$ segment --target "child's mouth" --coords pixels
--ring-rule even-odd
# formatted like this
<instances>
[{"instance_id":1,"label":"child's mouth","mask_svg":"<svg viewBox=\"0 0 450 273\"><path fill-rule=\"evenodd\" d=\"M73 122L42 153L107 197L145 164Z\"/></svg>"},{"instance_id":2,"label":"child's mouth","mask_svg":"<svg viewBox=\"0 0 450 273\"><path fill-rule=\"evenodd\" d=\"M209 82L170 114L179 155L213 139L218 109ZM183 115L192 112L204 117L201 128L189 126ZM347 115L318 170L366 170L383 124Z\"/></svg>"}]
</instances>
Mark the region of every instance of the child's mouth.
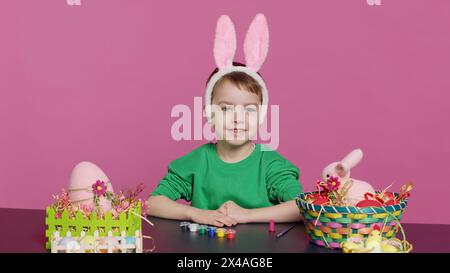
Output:
<instances>
[{"instance_id":1,"label":"child's mouth","mask_svg":"<svg viewBox=\"0 0 450 273\"><path fill-rule=\"evenodd\" d=\"M233 128L235 129L231 129L227 130L235 134L246 132L249 130L243 129Z\"/></svg>"}]
</instances>

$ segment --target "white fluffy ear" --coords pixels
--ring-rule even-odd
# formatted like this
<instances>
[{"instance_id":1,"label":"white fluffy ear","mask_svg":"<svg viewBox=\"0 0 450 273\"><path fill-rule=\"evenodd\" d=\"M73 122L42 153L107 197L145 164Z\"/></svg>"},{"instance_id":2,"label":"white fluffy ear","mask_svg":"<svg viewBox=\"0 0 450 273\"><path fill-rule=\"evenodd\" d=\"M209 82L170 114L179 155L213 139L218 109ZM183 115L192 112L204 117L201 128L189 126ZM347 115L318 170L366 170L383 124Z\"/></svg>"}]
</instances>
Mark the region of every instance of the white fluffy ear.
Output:
<instances>
[{"instance_id":1,"label":"white fluffy ear","mask_svg":"<svg viewBox=\"0 0 450 273\"><path fill-rule=\"evenodd\" d=\"M363 156L363 153L361 149L356 149L351 152L341 161L344 165L350 169L351 169L357 165L361 160Z\"/></svg>"},{"instance_id":2,"label":"white fluffy ear","mask_svg":"<svg viewBox=\"0 0 450 273\"><path fill-rule=\"evenodd\" d=\"M218 20L216 28L214 47L214 56L216 64L219 69L230 66L232 65L236 49L236 35L234 26L229 16L223 14Z\"/></svg>"},{"instance_id":3,"label":"white fluffy ear","mask_svg":"<svg viewBox=\"0 0 450 273\"><path fill-rule=\"evenodd\" d=\"M262 14L257 14L253 20L247 32L244 44L244 51L246 62L246 66L254 71L258 71L264 62L266 58L268 52L269 44L269 34L268 25L265 16Z\"/></svg>"}]
</instances>

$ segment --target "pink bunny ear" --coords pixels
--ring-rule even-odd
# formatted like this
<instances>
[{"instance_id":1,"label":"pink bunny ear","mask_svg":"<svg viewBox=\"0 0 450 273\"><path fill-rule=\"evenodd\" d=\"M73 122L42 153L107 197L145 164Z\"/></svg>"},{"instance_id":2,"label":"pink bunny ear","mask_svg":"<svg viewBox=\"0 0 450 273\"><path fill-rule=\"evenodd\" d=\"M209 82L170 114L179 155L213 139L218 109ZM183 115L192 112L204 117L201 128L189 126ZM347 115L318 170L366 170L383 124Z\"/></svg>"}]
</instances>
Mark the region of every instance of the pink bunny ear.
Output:
<instances>
[{"instance_id":1,"label":"pink bunny ear","mask_svg":"<svg viewBox=\"0 0 450 273\"><path fill-rule=\"evenodd\" d=\"M222 15L218 20L217 24L216 29L214 49L214 55L216 64L219 69L226 67L233 65L232 64L236 49L236 35L234 26L230 18L226 15Z\"/></svg>"},{"instance_id":2,"label":"pink bunny ear","mask_svg":"<svg viewBox=\"0 0 450 273\"><path fill-rule=\"evenodd\" d=\"M363 157L363 153L361 149L355 149L346 156L341 162L342 163L348 167L350 169L354 167L361 161Z\"/></svg>"},{"instance_id":3,"label":"pink bunny ear","mask_svg":"<svg viewBox=\"0 0 450 273\"><path fill-rule=\"evenodd\" d=\"M262 14L257 14L253 20L249 28L245 39L244 46L244 51L246 62L246 66L254 70L254 71L258 71L264 62L267 55L268 50L269 46L269 34L267 22L265 16Z\"/></svg>"}]
</instances>

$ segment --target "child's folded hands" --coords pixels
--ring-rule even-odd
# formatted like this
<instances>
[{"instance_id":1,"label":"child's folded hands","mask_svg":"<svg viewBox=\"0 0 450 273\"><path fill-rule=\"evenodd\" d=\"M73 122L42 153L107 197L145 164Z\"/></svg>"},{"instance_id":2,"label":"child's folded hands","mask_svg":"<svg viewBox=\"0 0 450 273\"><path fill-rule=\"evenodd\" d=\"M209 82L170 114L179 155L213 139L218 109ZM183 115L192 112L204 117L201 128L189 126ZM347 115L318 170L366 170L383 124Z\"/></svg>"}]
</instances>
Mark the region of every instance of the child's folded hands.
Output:
<instances>
[{"instance_id":1,"label":"child's folded hands","mask_svg":"<svg viewBox=\"0 0 450 273\"><path fill-rule=\"evenodd\" d=\"M250 222L250 210L241 207L234 202L232 201L227 201L219 207L218 211L221 213L230 217L239 223L246 223Z\"/></svg>"},{"instance_id":2,"label":"child's folded hands","mask_svg":"<svg viewBox=\"0 0 450 273\"><path fill-rule=\"evenodd\" d=\"M223 204L216 210L205 210L194 208L190 208L192 209L190 215L191 221L201 224L219 226L217 227L229 226L233 226L239 223L248 223L250 220L250 210L241 207L232 201L228 201Z\"/></svg>"},{"instance_id":3,"label":"child's folded hands","mask_svg":"<svg viewBox=\"0 0 450 273\"><path fill-rule=\"evenodd\" d=\"M204 210L195 208L191 208L193 209L191 212L190 217L193 222L206 225L212 225L220 227L223 227L224 225L228 226L232 226L237 224L237 221L231 217L218 211L220 210Z\"/></svg>"}]
</instances>

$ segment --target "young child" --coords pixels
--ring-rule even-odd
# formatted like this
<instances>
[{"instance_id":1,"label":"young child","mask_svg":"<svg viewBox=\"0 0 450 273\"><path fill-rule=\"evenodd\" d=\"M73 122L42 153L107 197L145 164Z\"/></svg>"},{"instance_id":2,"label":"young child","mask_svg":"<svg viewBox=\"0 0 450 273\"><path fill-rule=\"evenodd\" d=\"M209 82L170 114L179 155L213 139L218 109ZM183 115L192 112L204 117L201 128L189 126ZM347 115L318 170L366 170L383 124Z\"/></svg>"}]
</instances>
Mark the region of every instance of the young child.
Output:
<instances>
[{"instance_id":1,"label":"young child","mask_svg":"<svg viewBox=\"0 0 450 273\"><path fill-rule=\"evenodd\" d=\"M248 31L244 45L246 65L233 62L236 45L235 31L233 24L228 16L222 16L217 23L214 53L217 68L208 79L205 96L205 114L216 135L217 143L207 143L170 163L167 174L161 181L148 199L148 215L172 219L192 221L196 223L219 226L232 226L238 223L267 222L272 219L277 222L300 221L301 217L294 199L302 190L299 180L299 172L297 168L275 151L251 141L257 133L258 127L263 123L267 109L268 96L266 86L258 71L265 59L268 49L268 32L267 23L263 14L257 14ZM177 203L178 198L191 201L191 206Z\"/></svg>"}]
</instances>

